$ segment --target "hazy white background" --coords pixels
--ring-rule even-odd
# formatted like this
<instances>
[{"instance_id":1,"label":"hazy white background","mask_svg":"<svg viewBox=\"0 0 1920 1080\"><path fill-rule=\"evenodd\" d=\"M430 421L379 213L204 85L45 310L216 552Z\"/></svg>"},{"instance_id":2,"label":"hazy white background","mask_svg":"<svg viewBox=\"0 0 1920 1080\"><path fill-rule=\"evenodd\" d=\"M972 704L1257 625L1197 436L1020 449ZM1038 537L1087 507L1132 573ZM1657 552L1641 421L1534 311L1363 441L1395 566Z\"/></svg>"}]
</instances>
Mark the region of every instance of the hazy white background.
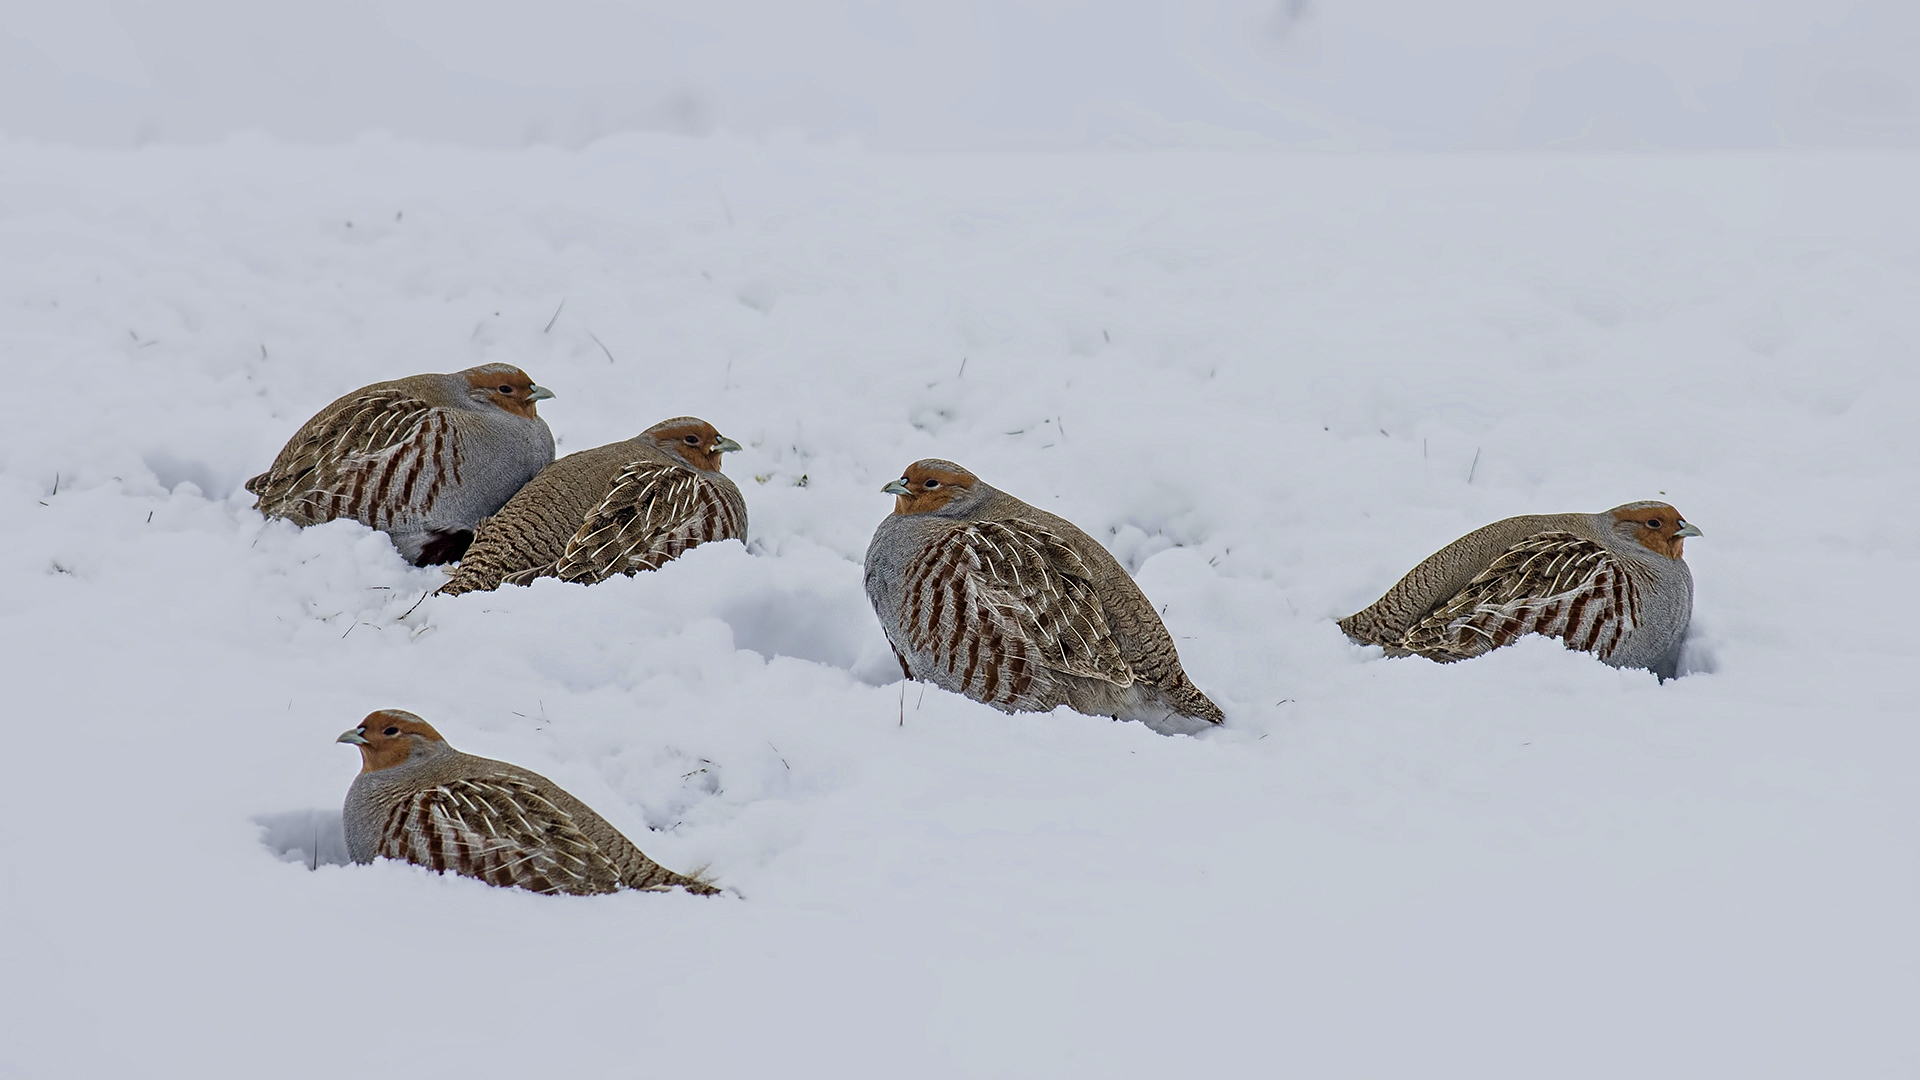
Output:
<instances>
[{"instance_id":1,"label":"hazy white background","mask_svg":"<svg viewBox=\"0 0 1920 1080\"><path fill-rule=\"evenodd\" d=\"M1455 0L1025 0L906 4L850 0L551 0L539 3L462 0L263 2L256 0L7 0L0 10L0 131L17 138L112 146L216 140L239 129L300 141L336 141L373 128L412 138L488 146L583 143L622 131L765 133L786 128L898 149L1067 149L1114 146L1462 149L1914 146L1920 135L1915 72L1920 70L1920 5L1907 0L1813 3L1758 0Z\"/></svg>"}]
</instances>

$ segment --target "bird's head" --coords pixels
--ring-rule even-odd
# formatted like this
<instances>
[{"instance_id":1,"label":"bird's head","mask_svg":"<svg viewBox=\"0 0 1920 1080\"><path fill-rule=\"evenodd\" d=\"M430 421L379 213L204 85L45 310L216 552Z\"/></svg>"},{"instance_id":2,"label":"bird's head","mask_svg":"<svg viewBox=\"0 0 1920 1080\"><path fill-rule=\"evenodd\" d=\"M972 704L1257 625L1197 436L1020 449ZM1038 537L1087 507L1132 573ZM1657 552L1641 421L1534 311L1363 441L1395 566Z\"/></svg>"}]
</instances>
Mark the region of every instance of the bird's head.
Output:
<instances>
[{"instance_id":1,"label":"bird's head","mask_svg":"<svg viewBox=\"0 0 1920 1080\"><path fill-rule=\"evenodd\" d=\"M716 472L720 470L722 453L741 451L741 445L722 435L706 421L690 417L679 417L660 422L643 433L656 447L696 469Z\"/></svg>"},{"instance_id":2,"label":"bird's head","mask_svg":"<svg viewBox=\"0 0 1920 1080\"><path fill-rule=\"evenodd\" d=\"M459 374L467 380L469 397L481 404L494 406L514 415L537 420L536 402L556 396L550 390L536 385L526 373L513 365L494 363L467 369Z\"/></svg>"},{"instance_id":3,"label":"bird's head","mask_svg":"<svg viewBox=\"0 0 1920 1080\"><path fill-rule=\"evenodd\" d=\"M1703 535L1700 530L1686 521L1673 506L1659 501L1645 501L1626 504L1609 511L1616 534L1641 545L1656 553L1676 560L1682 558L1684 539Z\"/></svg>"},{"instance_id":4,"label":"bird's head","mask_svg":"<svg viewBox=\"0 0 1920 1080\"><path fill-rule=\"evenodd\" d=\"M902 477L885 485L882 491L896 496L895 514L908 515L935 513L953 506L957 501L963 504L980 483L975 475L954 463L938 459L924 459L909 465Z\"/></svg>"},{"instance_id":5,"label":"bird's head","mask_svg":"<svg viewBox=\"0 0 1920 1080\"><path fill-rule=\"evenodd\" d=\"M405 764L418 752L430 752L443 748L450 749L441 735L429 724L413 713L396 709L383 709L370 714L357 726L341 734L336 741L356 745L361 752L363 764L362 772L373 772Z\"/></svg>"}]
</instances>

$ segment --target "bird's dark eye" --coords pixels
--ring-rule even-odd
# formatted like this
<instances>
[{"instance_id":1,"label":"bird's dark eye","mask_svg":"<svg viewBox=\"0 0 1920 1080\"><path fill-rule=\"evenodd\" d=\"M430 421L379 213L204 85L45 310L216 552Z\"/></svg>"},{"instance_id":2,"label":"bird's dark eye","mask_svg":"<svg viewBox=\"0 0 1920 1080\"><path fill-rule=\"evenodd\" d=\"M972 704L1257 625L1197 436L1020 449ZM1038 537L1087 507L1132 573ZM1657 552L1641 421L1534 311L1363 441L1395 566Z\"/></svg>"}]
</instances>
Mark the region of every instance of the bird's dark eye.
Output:
<instances>
[{"instance_id":1,"label":"bird's dark eye","mask_svg":"<svg viewBox=\"0 0 1920 1080\"><path fill-rule=\"evenodd\" d=\"M514 392L514 388L510 385L503 384L497 388L500 394L511 396Z\"/></svg>"},{"instance_id":2,"label":"bird's dark eye","mask_svg":"<svg viewBox=\"0 0 1920 1080\"><path fill-rule=\"evenodd\" d=\"M1662 526L1662 520L1658 518L1650 519L1646 523L1649 527L1657 529Z\"/></svg>"},{"instance_id":3,"label":"bird's dark eye","mask_svg":"<svg viewBox=\"0 0 1920 1080\"><path fill-rule=\"evenodd\" d=\"M399 729L395 726L390 726L384 729L383 734L387 736L394 736L399 734Z\"/></svg>"},{"instance_id":4,"label":"bird's dark eye","mask_svg":"<svg viewBox=\"0 0 1920 1080\"><path fill-rule=\"evenodd\" d=\"M700 441L699 436L692 434L684 436L683 441L689 445L698 445Z\"/></svg>"},{"instance_id":5,"label":"bird's dark eye","mask_svg":"<svg viewBox=\"0 0 1920 1080\"><path fill-rule=\"evenodd\" d=\"M938 488L940 486L939 481L932 479L926 479L923 484L924 489L931 490Z\"/></svg>"}]
</instances>

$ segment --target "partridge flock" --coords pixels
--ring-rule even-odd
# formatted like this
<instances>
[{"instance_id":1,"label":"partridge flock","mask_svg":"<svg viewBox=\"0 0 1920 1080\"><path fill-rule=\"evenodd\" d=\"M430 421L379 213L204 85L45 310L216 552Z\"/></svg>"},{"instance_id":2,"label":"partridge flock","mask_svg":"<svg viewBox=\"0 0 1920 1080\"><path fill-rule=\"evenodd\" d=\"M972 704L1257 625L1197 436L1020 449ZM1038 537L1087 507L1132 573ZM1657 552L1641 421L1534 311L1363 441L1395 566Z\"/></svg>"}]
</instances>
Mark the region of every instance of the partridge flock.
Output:
<instances>
[{"instance_id":1,"label":"partridge flock","mask_svg":"<svg viewBox=\"0 0 1920 1080\"><path fill-rule=\"evenodd\" d=\"M457 562L439 593L450 596L548 577L583 585L661 568L697 544L747 537L747 508L739 488L721 472L722 455L742 449L704 420L682 416L657 423L633 438L554 459L554 440L535 403L554 396L513 365L489 364L450 374L418 375L361 388L333 402L299 429L267 471L246 483L262 513L304 526L347 517L385 532L405 559L417 565ZM896 501L871 538L863 566L866 592L905 679L927 682L1009 713L1070 710L1142 723L1163 734L1192 734L1223 724L1224 712L1189 680L1161 615L1111 553L1074 524L1001 491L951 461L924 458L881 489ZM1530 634L1555 638L1608 664L1674 678L1691 618L1692 584L1682 545L1702 533L1665 502L1635 502L1601 513L1508 517L1465 535L1420 563L1374 604L1337 622L1355 643L1448 663L1475 657ZM360 749L363 765L343 808L350 854L359 863L382 857L543 893L594 894L626 889L717 892L705 879L665 870L592 810L545 778L517 766L456 752L425 720L402 710L381 710L338 738Z\"/></svg>"}]
</instances>

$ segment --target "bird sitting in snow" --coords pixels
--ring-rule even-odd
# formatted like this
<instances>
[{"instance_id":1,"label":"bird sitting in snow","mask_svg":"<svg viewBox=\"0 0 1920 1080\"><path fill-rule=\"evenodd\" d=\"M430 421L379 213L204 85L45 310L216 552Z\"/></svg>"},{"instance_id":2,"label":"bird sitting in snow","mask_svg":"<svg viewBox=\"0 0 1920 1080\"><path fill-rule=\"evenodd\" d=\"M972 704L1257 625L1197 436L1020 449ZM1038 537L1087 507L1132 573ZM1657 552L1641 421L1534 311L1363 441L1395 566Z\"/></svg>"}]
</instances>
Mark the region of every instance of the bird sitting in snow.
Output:
<instances>
[{"instance_id":1,"label":"bird sitting in snow","mask_svg":"<svg viewBox=\"0 0 1920 1080\"><path fill-rule=\"evenodd\" d=\"M517 766L455 751L430 724L408 711L378 710L336 740L359 747L364 765L346 795L343 819L350 856L362 864L381 856L537 893L587 895L628 889L662 891L676 886L703 896L719 890L699 877L679 874L659 866L596 813L548 779Z\"/></svg>"},{"instance_id":2,"label":"bird sitting in snow","mask_svg":"<svg viewBox=\"0 0 1920 1080\"><path fill-rule=\"evenodd\" d=\"M1192 733L1222 723L1223 713L1185 675L1171 637L1140 588L1106 550L1072 523L997 490L952 462L930 459L916 462L882 490L896 496L896 510L877 528L865 558L866 590L906 677L932 683L1008 712L1049 711L1063 704L1084 714L1142 721L1161 733Z\"/></svg>"},{"instance_id":3,"label":"bird sitting in snow","mask_svg":"<svg viewBox=\"0 0 1920 1080\"><path fill-rule=\"evenodd\" d=\"M1532 515L1505 519L1469 533L1419 564L1373 605L1338 622L1355 643L1382 645L1389 656L1420 655L1443 663L1471 658L1508 644L1522 635L1537 634L1561 639L1569 649L1588 651L1614 667L1647 669L1663 679L1675 676L1692 609L1692 577L1682 557L1684 539L1703 535L1666 502L1630 503L1599 514Z\"/></svg>"},{"instance_id":4,"label":"bird sitting in snow","mask_svg":"<svg viewBox=\"0 0 1920 1080\"><path fill-rule=\"evenodd\" d=\"M546 422L537 416L536 403L554 396L511 364L487 364L450 374L423 374L363 387L337 400L306 422L281 450L269 471L246 481L261 514L287 519L303 527L346 517L386 532L404 557L417 566L459 559L480 521L501 508L518 489L554 459L554 440Z\"/></svg>"},{"instance_id":5,"label":"bird sitting in snow","mask_svg":"<svg viewBox=\"0 0 1920 1080\"><path fill-rule=\"evenodd\" d=\"M546 467L496 514L482 523L459 568L439 591L450 595L497 588L504 583L527 585L540 576L587 584L656 568L702 542L746 537L747 511L738 487L720 471L721 454L742 449L703 420L682 416L658 423L633 439L571 454Z\"/></svg>"}]
</instances>

